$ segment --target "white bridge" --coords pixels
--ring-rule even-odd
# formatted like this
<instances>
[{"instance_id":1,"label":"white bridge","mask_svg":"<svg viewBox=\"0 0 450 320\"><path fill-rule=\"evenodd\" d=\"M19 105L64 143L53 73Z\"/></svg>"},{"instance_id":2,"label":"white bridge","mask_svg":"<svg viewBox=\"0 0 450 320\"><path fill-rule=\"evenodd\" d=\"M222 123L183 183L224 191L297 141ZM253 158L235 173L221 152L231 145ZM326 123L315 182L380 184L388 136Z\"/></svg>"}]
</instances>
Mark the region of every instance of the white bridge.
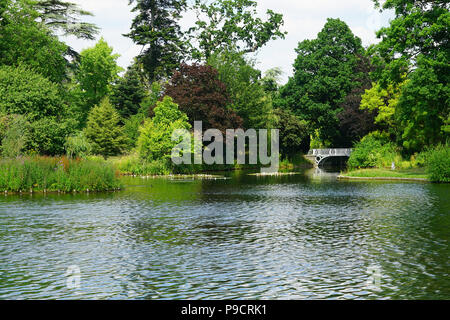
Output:
<instances>
[{"instance_id":1,"label":"white bridge","mask_svg":"<svg viewBox=\"0 0 450 320\"><path fill-rule=\"evenodd\" d=\"M326 159L332 157L350 157L352 150L353 149L338 148L336 149L314 149L310 150L306 156L306 157L312 161L316 164L316 167L319 167L322 162Z\"/></svg>"}]
</instances>

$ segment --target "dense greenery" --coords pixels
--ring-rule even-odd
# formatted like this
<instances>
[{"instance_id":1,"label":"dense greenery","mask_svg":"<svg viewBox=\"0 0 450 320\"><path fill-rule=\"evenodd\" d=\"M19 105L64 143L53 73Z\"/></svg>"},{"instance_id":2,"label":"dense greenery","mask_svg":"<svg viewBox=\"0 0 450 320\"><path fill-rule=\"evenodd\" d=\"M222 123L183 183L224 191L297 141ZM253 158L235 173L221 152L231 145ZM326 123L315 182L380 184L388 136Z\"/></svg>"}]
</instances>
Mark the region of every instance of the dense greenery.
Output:
<instances>
[{"instance_id":1,"label":"dense greenery","mask_svg":"<svg viewBox=\"0 0 450 320\"><path fill-rule=\"evenodd\" d=\"M281 159L287 164L315 147L353 147L354 151L348 163L350 168L389 168L393 161L397 168L426 167L433 181L448 181L448 149L450 126L449 6L448 1L387 0L382 5L373 0L380 10L393 9L395 16L388 26L378 30L379 44L364 48L345 21L330 18L314 39L299 42L292 76L284 86L279 83L281 70L273 66L264 74L258 69L256 52L272 40L285 38L283 15L269 9L264 17L257 14L257 1L248 0L187 1L183 0L129 0L135 15L127 36L143 48L126 71L117 65L118 55L101 36L95 45L78 53L60 39L61 35L94 40L99 30L96 26L81 19L91 14L73 3L57 0L0 0L0 152L3 159L24 159L33 167L55 160L22 157L67 155L70 159L87 158L91 156L114 157L116 166L124 172L143 173L164 173L235 168L239 165L178 166L170 162L171 149L177 144L170 139L174 129L188 129L192 133L194 121L203 121L203 129L216 128L224 133L226 129L276 128L280 130ZM186 13L197 17L184 31L180 26L180 20ZM1 160L5 168L15 160Z\"/></svg>"},{"instance_id":2,"label":"dense greenery","mask_svg":"<svg viewBox=\"0 0 450 320\"><path fill-rule=\"evenodd\" d=\"M120 187L120 183L113 168L105 162L88 160L70 160L64 157L60 158L32 157L28 158L8 159L0 160L0 191L25 192L34 192L39 191L54 192L58 191L63 192L76 192L115 190Z\"/></svg>"}]
</instances>

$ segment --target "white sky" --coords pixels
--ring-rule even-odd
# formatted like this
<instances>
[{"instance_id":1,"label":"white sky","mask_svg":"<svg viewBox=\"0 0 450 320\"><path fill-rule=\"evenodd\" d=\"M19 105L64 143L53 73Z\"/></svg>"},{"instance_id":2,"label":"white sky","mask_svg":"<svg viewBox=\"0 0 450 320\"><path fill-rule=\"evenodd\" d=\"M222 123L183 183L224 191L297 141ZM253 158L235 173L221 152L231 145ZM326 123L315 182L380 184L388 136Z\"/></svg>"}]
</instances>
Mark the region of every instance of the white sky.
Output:
<instances>
[{"instance_id":1,"label":"white sky","mask_svg":"<svg viewBox=\"0 0 450 320\"><path fill-rule=\"evenodd\" d=\"M288 77L292 75L292 65L296 57L295 49L301 40L315 38L325 23L327 18L339 18L347 23L354 33L362 39L363 45L367 46L377 42L375 31L386 25L393 14L386 12L380 14L374 7L372 0L258 0L258 12L264 14L268 8L283 14L285 23L283 30L289 32L284 40L271 41L257 53L258 67L263 71L275 67L279 67L284 71L283 82L286 82ZM121 55L118 62L123 68L127 67L135 56L139 54L141 48L134 45L132 41L122 35L129 32L133 15L127 0L71 0L71 2L77 3L84 9L92 12L95 16L84 19L97 25L101 28L99 36L103 36L109 45L113 47L115 52ZM69 37L64 40L76 50L80 50L94 45L96 41L87 41ZM191 13L183 18L181 25L184 29L193 24L195 18Z\"/></svg>"}]
</instances>

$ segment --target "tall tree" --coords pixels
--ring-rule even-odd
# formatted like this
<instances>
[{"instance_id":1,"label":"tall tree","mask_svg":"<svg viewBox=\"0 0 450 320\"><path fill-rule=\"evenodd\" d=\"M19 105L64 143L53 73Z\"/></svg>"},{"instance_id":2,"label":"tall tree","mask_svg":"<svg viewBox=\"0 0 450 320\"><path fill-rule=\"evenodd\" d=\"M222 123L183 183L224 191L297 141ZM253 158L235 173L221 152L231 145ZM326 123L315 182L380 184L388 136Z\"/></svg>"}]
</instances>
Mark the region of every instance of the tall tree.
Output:
<instances>
[{"instance_id":1,"label":"tall tree","mask_svg":"<svg viewBox=\"0 0 450 320\"><path fill-rule=\"evenodd\" d=\"M278 14L271 10L267 10L267 20L265 21L258 17L256 12L257 2L250 0L216 0L209 3L201 0L195 0L193 7L197 14L197 20L194 27L189 30L194 42L198 42L197 46L193 48L193 57L199 59L204 58L208 59L214 51L220 51L233 49L246 53L254 52L265 45L270 39L284 38L285 32L279 31L284 23L282 14Z\"/></svg>"},{"instance_id":2,"label":"tall tree","mask_svg":"<svg viewBox=\"0 0 450 320\"><path fill-rule=\"evenodd\" d=\"M209 64L218 70L219 78L226 86L231 99L230 106L243 120L243 124L245 128L268 128L269 115L272 110L272 103L270 95L266 94L261 79L261 72L255 68L255 62L245 58L243 54L231 51L226 51L219 53L214 53L208 60Z\"/></svg>"},{"instance_id":3,"label":"tall tree","mask_svg":"<svg viewBox=\"0 0 450 320\"><path fill-rule=\"evenodd\" d=\"M375 48L379 59L377 75L383 88L403 82L406 73L408 81L403 87L396 109L396 118L402 132L400 143L410 152L420 151L424 146L444 142L449 138L448 125L448 120L450 116L450 88L449 84L450 76L450 3L445 0L387 0L382 6L379 1L374 0L377 6L384 10L391 9L395 10L395 19L391 20L390 25L378 31L377 36L382 40Z\"/></svg>"},{"instance_id":4,"label":"tall tree","mask_svg":"<svg viewBox=\"0 0 450 320\"><path fill-rule=\"evenodd\" d=\"M19 66L17 65L25 64L31 67L37 72L55 82L60 82L67 78L66 73L68 63L65 58L67 51L67 46L51 33L47 27L40 23L36 22L39 15L30 5L30 1L24 1L2 0L0 7L0 65Z\"/></svg>"},{"instance_id":5,"label":"tall tree","mask_svg":"<svg viewBox=\"0 0 450 320\"><path fill-rule=\"evenodd\" d=\"M143 64L144 69L149 81L153 81L170 75L174 68L178 66L183 57L185 50L185 42L179 25L179 21L181 14L186 8L186 0L129 0L130 5L135 3L135 7L131 10L137 14L132 23L131 32L125 35L130 38L138 45L143 46L143 51L138 57Z\"/></svg>"},{"instance_id":6,"label":"tall tree","mask_svg":"<svg viewBox=\"0 0 450 320\"><path fill-rule=\"evenodd\" d=\"M147 97L148 93L137 68L136 64L131 65L124 75L124 76L118 79L112 88L112 93L110 99L111 101L123 118L127 118L138 113L142 101Z\"/></svg>"},{"instance_id":7,"label":"tall tree","mask_svg":"<svg viewBox=\"0 0 450 320\"><path fill-rule=\"evenodd\" d=\"M85 99L86 107L89 108L100 103L101 100L109 94L111 85L118 77L119 72L123 70L118 66L116 61L119 56L118 54L113 54L113 48L109 46L105 40L102 37L94 47L83 50L81 53L79 68L76 75L76 78L82 90Z\"/></svg>"},{"instance_id":8,"label":"tall tree","mask_svg":"<svg viewBox=\"0 0 450 320\"><path fill-rule=\"evenodd\" d=\"M72 35L78 38L90 40L94 40L99 28L94 24L80 21L80 16L92 16L92 13L82 9L76 4L58 0L39 0L34 3L33 7L39 12L39 16L42 22L52 30L57 31L62 31L62 36Z\"/></svg>"},{"instance_id":9,"label":"tall tree","mask_svg":"<svg viewBox=\"0 0 450 320\"><path fill-rule=\"evenodd\" d=\"M203 121L203 129L214 128L220 130L225 133L226 129L240 128L242 125L242 120L229 106L231 101L225 85L219 78L218 71L210 66L197 64L191 65L184 64L180 66L180 70L175 72L166 88L165 94L173 98L174 102L178 104L180 109L188 115L191 125L196 121Z\"/></svg>"},{"instance_id":10,"label":"tall tree","mask_svg":"<svg viewBox=\"0 0 450 320\"><path fill-rule=\"evenodd\" d=\"M373 109L365 108L360 108L362 97L366 90L370 89L372 84L370 76L370 73L373 69L369 57L361 56L358 59L354 75L354 82L360 84L356 86L348 93L339 106L342 110L337 116L339 120L339 125L340 139L339 144L343 147L351 147L356 142L372 131L376 130L378 127L375 123L375 118L376 114Z\"/></svg>"},{"instance_id":11,"label":"tall tree","mask_svg":"<svg viewBox=\"0 0 450 320\"><path fill-rule=\"evenodd\" d=\"M291 109L300 118L309 122L312 130L318 130L322 141L326 144L337 147L340 141L339 124L338 114L342 111L341 104L346 95L354 88L360 86L355 79L355 72L357 72L358 58L363 52L361 40L353 34L345 22L338 19L329 19L316 39L300 42L296 50L298 56L294 64L294 74L280 91L280 99L277 99L277 105Z\"/></svg>"}]
</instances>

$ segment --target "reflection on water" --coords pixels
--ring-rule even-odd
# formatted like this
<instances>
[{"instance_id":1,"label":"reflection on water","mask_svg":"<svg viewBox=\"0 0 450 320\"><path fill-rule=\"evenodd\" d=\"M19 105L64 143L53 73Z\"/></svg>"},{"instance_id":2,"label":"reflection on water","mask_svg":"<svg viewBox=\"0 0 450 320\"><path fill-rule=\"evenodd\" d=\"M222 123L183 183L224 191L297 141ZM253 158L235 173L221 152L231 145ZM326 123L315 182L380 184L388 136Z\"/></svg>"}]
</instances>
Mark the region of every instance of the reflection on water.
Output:
<instances>
[{"instance_id":1,"label":"reflection on water","mask_svg":"<svg viewBox=\"0 0 450 320\"><path fill-rule=\"evenodd\" d=\"M419 183L336 181L336 174L311 170L306 174L272 177L256 177L234 172L229 180L196 180L170 181L159 179L124 178L127 189L118 193L78 195L0 196L0 299L74 298L139 299L306 299L398 298L403 299L450 299L449 260L450 186ZM68 266L78 266L80 270L80 287L67 287L71 276L66 274ZM373 270L379 271L378 279L373 280ZM370 286L372 280L380 286Z\"/></svg>"}]
</instances>

